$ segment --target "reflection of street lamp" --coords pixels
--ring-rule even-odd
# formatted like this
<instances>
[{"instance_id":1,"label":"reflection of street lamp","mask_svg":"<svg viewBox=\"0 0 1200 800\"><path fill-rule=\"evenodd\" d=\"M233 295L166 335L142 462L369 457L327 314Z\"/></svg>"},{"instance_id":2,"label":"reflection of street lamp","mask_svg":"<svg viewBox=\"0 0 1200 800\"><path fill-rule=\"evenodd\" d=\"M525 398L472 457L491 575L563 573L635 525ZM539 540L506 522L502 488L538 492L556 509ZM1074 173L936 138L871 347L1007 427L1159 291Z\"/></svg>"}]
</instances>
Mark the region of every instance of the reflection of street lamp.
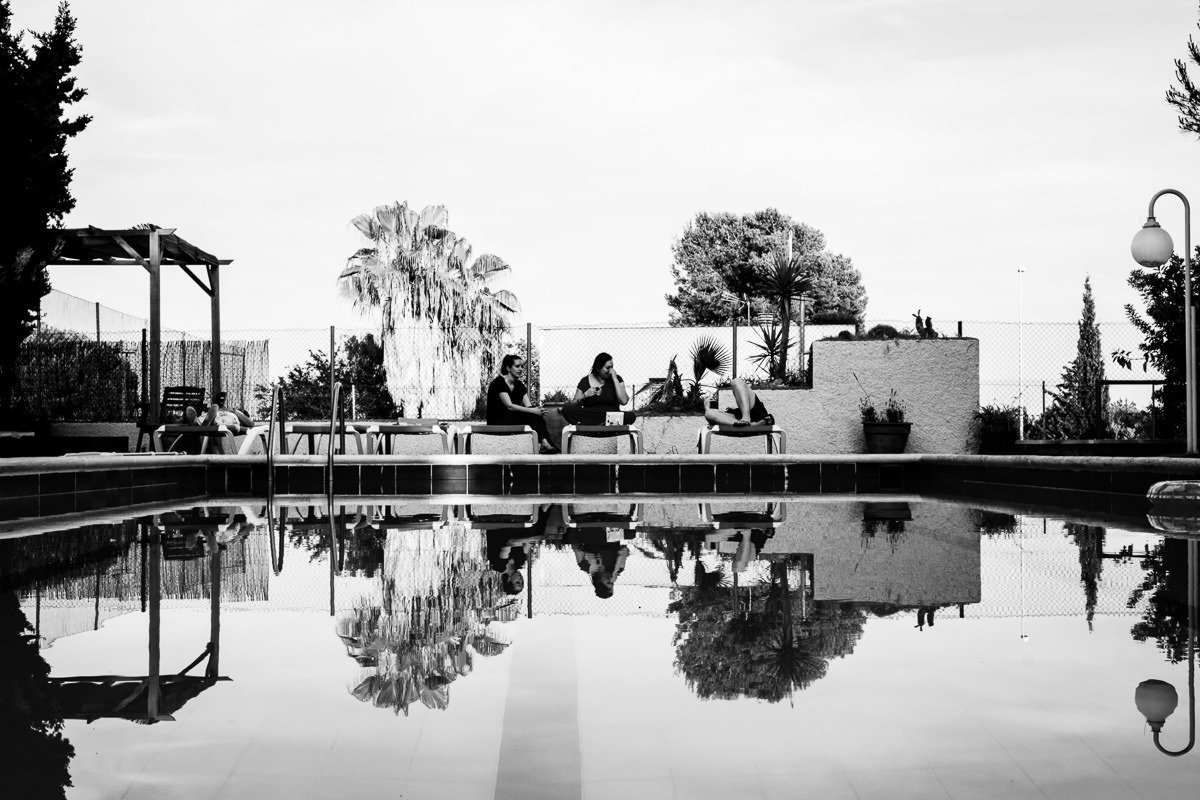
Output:
<instances>
[{"instance_id":1,"label":"reflection of street lamp","mask_svg":"<svg viewBox=\"0 0 1200 800\"><path fill-rule=\"evenodd\" d=\"M1185 227L1184 272L1185 374L1187 423L1186 428L1186 446L1188 454L1197 454L1196 412L1197 408L1197 386L1194 362L1195 323L1192 299L1190 224L1190 205L1186 197L1178 190L1166 189L1155 194L1150 201L1148 218L1142 229L1135 236L1131 244L1131 252L1134 260L1142 266L1157 268L1169 262L1174 250L1172 238L1157 222L1154 216L1154 205L1158 198L1166 193L1176 196L1183 202Z\"/></svg>"},{"instance_id":2,"label":"reflection of street lamp","mask_svg":"<svg viewBox=\"0 0 1200 800\"><path fill-rule=\"evenodd\" d=\"M1135 692L1135 704L1151 728L1155 746L1166 755L1179 756L1189 752L1195 744L1195 658L1197 583L1197 549L1200 545L1196 539L1190 539L1187 544L1188 552L1188 592L1187 596L1188 610L1188 689L1189 737L1187 745L1179 751L1171 751L1163 747L1159 740L1160 732L1167 718L1177 707L1178 695L1173 685L1157 679L1146 680L1139 684Z\"/></svg>"}]
</instances>

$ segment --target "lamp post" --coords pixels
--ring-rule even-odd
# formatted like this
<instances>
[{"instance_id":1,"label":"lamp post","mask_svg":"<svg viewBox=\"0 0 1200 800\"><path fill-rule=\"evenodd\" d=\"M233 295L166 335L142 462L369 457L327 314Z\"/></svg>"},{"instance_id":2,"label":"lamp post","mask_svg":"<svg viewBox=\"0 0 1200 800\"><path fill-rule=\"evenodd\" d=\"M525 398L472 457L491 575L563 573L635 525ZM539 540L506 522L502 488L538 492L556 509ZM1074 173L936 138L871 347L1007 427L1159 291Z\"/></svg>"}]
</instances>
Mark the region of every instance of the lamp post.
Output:
<instances>
[{"instance_id":1,"label":"lamp post","mask_svg":"<svg viewBox=\"0 0 1200 800\"><path fill-rule=\"evenodd\" d=\"M1023 309L1022 286L1023 268L1017 268L1018 308L1018 426L1019 440L1025 440L1025 431L1024 420L1025 412L1023 402Z\"/></svg>"},{"instance_id":2,"label":"lamp post","mask_svg":"<svg viewBox=\"0 0 1200 800\"><path fill-rule=\"evenodd\" d=\"M1154 744L1159 751L1170 756L1181 756L1190 751L1195 743L1195 658L1197 586L1197 552L1200 542L1193 538L1187 542L1188 562L1188 629L1188 692L1189 736L1187 745L1179 750L1168 750L1160 743L1160 734L1168 716L1175 710L1178 702L1178 694L1172 684L1156 679L1149 679L1139 684L1135 692L1135 704L1151 728Z\"/></svg>"},{"instance_id":3,"label":"lamp post","mask_svg":"<svg viewBox=\"0 0 1200 800\"><path fill-rule=\"evenodd\" d=\"M1185 395L1186 419L1186 450L1189 455L1197 454L1197 388L1194 351L1195 347L1195 323L1192 294L1192 256L1190 236L1190 204L1182 193L1173 189L1165 189L1156 193L1150 201L1147 221L1133 239L1131 245L1131 253L1135 261L1143 266L1157 268L1169 262L1174 250L1172 238L1158 223L1154 216L1155 201L1164 194L1172 194L1183 202L1185 230L1184 269Z\"/></svg>"}]
</instances>

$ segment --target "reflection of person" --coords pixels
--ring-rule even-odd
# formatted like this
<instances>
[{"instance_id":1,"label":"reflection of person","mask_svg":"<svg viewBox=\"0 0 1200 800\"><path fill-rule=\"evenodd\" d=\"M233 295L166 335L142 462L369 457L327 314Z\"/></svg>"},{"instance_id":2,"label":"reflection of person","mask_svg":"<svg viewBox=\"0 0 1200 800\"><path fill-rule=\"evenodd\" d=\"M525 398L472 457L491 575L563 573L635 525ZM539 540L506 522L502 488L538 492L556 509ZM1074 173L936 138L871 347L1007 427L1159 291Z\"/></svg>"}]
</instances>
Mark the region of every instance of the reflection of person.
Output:
<instances>
[{"instance_id":1,"label":"reflection of person","mask_svg":"<svg viewBox=\"0 0 1200 800\"><path fill-rule=\"evenodd\" d=\"M927 606L918 608L917 624L916 627L922 631L926 624L932 628L935 622L934 616L937 609L935 606Z\"/></svg>"},{"instance_id":2,"label":"reflection of person","mask_svg":"<svg viewBox=\"0 0 1200 800\"><path fill-rule=\"evenodd\" d=\"M761 400L742 378L736 378L731 382L736 406L722 410L709 408L705 411L705 419L709 424L730 425L740 427L755 425L772 426L775 420L768 412Z\"/></svg>"},{"instance_id":3,"label":"reflection of person","mask_svg":"<svg viewBox=\"0 0 1200 800\"><path fill-rule=\"evenodd\" d=\"M605 599L612 597L616 579L624 569L629 550L622 542L605 542L601 544L572 545L579 568L588 573L591 579L596 596Z\"/></svg>"},{"instance_id":4,"label":"reflection of person","mask_svg":"<svg viewBox=\"0 0 1200 800\"><path fill-rule=\"evenodd\" d=\"M607 424L607 414L621 412L621 406L629 402L629 396L622 377L614 371L612 355L602 352L594 360L591 372L579 381L572 401L563 407L562 414L571 424L600 425ZM626 410L623 414L623 424L631 424L636 418L636 412Z\"/></svg>"},{"instance_id":5,"label":"reflection of person","mask_svg":"<svg viewBox=\"0 0 1200 800\"><path fill-rule=\"evenodd\" d=\"M530 397L526 386L521 379L524 374L525 362L521 355L509 354L503 357L499 375L489 385L487 395L486 422L490 425L527 425L537 433L541 446L541 452L547 454L560 452L551 441L544 416L544 410L530 405Z\"/></svg>"},{"instance_id":6,"label":"reflection of person","mask_svg":"<svg viewBox=\"0 0 1200 800\"><path fill-rule=\"evenodd\" d=\"M525 583L521 570L527 562L527 556L524 544L517 544L513 534L519 531L523 533L526 529L494 529L486 532L486 549L489 565L493 571L500 573L501 587L506 594L513 595L519 594L523 591Z\"/></svg>"}]
</instances>

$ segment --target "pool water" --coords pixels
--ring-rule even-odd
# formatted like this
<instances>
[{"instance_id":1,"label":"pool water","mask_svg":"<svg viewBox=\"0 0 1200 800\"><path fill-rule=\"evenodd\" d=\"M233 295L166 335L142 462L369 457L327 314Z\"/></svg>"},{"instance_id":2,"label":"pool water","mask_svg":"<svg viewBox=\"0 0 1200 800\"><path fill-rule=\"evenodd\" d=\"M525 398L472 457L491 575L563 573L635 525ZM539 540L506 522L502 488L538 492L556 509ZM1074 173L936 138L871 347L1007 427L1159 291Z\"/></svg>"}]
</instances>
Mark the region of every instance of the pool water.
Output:
<instances>
[{"instance_id":1,"label":"pool water","mask_svg":"<svg viewBox=\"0 0 1200 800\"><path fill-rule=\"evenodd\" d=\"M1200 751L1173 758L1159 752L1133 698L1137 684L1152 677L1175 685L1181 701L1160 735L1166 748L1182 748L1188 730L1188 568L1195 570L1194 541L1163 535L1144 520L1108 528L941 502L824 500L707 505L667 501L532 505L527 504L346 506L329 515L323 507L206 506L60 532L0 539L3 697L55 699L72 756L49 725L6 742L0 796L37 797L70 779L70 798L982 798L1174 798L1194 795L1200 773Z\"/></svg>"}]
</instances>

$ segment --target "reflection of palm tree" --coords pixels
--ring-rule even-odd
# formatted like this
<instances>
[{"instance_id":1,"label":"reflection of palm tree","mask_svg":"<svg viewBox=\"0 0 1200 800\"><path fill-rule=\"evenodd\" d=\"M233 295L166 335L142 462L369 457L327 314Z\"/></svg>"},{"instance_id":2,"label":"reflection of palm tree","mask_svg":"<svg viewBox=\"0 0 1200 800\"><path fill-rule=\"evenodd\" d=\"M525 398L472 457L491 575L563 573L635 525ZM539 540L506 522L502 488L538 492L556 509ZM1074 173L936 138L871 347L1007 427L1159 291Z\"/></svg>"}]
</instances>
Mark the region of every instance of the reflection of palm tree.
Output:
<instances>
[{"instance_id":1,"label":"reflection of palm tree","mask_svg":"<svg viewBox=\"0 0 1200 800\"><path fill-rule=\"evenodd\" d=\"M63 720L49 689L49 666L40 655L36 639L14 592L0 592L0 731L0 751L5 754L4 787L12 796L34 800L65 797L65 787L72 785L69 773L69 764L75 749L62 734Z\"/></svg>"},{"instance_id":2,"label":"reflection of palm tree","mask_svg":"<svg viewBox=\"0 0 1200 800\"><path fill-rule=\"evenodd\" d=\"M350 692L360 700L407 715L410 705L418 701L431 708L445 709L449 702L449 683L472 672L475 656L491 656L503 651L508 643L494 622L497 611L509 601L500 588L499 577L489 567L481 537L465 527L454 525L435 531L407 531L387 536L379 593L337 620L338 634L364 671Z\"/></svg>"},{"instance_id":3,"label":"reflection of palm tree","mask_svg":"<svg viewBox=\"0 0 1200 800\"><path fill-rule=\"evenodd\" d=\"M1069 522L1064 524L1064 530L1072 539L1079 550L1080 578L1085 590L1085 608L1088 627L1092 629L1094 616L1098 595L1098 588L1103 566L1102 556L1106 532L1105 528Z\"/></svg>"},{"instance_id":4,"label":"reflection of palm tree","mask_svg":"<svg viewBox=\"0 0 1200 800\"><path fill-rule=\"evenodd\" d=\"M470 412L491 366L484 358L510 328L509 315L519 309L516 297L509 291L492 289L493 280L510 269L502 259L488 253L473 258L471 244L448 229L448 214L444 206L428 206L418 214L405 203L381 206L352 220L354 225L372 244L354 253L340 277L340 291L360 309L381 315L382 341L389 393L408 409L431 416L451 416Z\"/></svg>"}]
</instances>

